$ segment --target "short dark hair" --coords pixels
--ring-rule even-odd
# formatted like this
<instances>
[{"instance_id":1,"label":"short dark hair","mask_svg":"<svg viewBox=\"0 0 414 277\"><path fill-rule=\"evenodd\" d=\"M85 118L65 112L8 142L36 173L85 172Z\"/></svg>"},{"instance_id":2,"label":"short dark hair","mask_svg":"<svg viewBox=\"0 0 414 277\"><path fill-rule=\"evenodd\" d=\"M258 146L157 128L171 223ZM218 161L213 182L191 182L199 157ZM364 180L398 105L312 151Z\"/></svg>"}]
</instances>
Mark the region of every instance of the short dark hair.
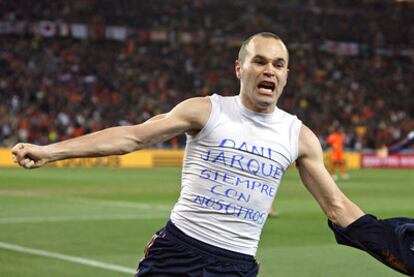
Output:
<instances>
[{"instance_id":1,"label":"short dark hair","mask_svg":"<svg viewBox=\"0 0 414 277\"><path fill-rule=\"evenodd\" d=\"M257 33L251 36L244 41L241 46L238 55L238 60L241 62L243 62L245 58L246 54L246 47L250 41L254 38L258 36L268 38L273 38L277 40L279 40L283 42L281 38L277 35L273 33L269 32L259 32L261 33Z\"/></svg>"}]
</instances>

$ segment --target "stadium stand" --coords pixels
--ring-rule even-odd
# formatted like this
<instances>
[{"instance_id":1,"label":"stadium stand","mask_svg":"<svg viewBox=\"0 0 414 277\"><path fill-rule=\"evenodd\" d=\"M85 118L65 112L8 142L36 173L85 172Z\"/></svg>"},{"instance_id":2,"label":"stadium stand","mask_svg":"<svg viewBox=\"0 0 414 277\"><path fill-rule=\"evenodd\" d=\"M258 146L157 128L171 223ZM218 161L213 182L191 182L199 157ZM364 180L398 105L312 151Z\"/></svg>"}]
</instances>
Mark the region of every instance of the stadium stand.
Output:
<instances>
[{"instance_id":1,"label":"stadium stand","mask_svg":"<svg viewBox=\"0 0 414 277\"><path fill-rule=\"evenodd\" d=\"M414 9L413 3L386 1L341 1L333 3L329 1L290 1L285 3L262 1L220 1L216 0L142 1L49 1L0 1L0 146L12 146L18 141L42 144L65 139L114 125L134 124L169 110L177 103L187 98L215 93L230 95L239 93L232 65L238 50L239 42L254 32L268 30L279 34L290 47L291 70L288 85L281 100L281 107L296 114L324 140L331 125L341 123L347 135L346 147L350 149L372 149L401 140L414 128L414 85L411 80L414 75L414 60L412 16ZM165 147L183 145L183 138L158 146Z\"/></svg>"}]
</instances>

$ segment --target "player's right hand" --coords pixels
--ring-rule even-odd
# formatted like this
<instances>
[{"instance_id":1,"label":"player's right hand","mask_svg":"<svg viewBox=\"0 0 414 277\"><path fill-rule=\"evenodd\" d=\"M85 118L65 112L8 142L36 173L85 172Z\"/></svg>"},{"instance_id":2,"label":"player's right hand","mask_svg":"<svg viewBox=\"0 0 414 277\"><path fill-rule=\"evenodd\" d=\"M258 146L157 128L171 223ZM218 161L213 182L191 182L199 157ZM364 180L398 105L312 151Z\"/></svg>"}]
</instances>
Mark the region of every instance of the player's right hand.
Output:
<instances>
[{"instance_id":1,"label":"player's right hand","mask_svg":"<svg viewBox=\"0 0 414 277\"><path fill-rule=\"evenodd\" d=\"M19 143L13 147L11 151L12 153L13 161L18 164L22 167L27 169L31 169L40 167L48 162L47 156L48 157L47 153L44 149L44 147L31 144L23 143Z\"/></svg>"}]
</instances>

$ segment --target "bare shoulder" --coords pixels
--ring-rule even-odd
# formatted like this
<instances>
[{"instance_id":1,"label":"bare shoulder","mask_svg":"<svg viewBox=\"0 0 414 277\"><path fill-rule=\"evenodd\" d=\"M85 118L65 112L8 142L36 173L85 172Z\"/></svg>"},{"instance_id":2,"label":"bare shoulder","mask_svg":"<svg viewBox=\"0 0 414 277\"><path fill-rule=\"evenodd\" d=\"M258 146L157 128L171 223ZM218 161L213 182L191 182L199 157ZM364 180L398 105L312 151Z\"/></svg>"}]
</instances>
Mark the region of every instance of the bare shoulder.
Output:
<instances>
[{"instance_id":1,"label":"bare shoulder","mask_svg":"<svg viewBox=\"0 0 414 277\"><path fill-rule=\"evenodd\" d=\"M317 137L314 133L310 128L303 124L300 131L299 140L299 158L303 157L316 156L322 155L322 149L319 141Z\"/></svg>"},{"instance_id":2,"label":"bare shoulder","mask_svg":"<svg viewBox=\"0 0 414 277\"><path fill-rule=\"evenodd\" d=\"M182 109L186 110L189 114L196 113L205 113L209 114L211 110L211 101L209 97L193 97L195 98L190 98L185 100L177 105L174 109Z\"/></svg>"},{"instance_id":3,"label":"bare shoulder","mask_svg":"<svg viewBox=\"0 0 414 277\"><path fill-rule=\"evenodd\" d=\"M182 120L186 122L191 125L190 129L196 132L204 127L207 122L211 112L212 107L211 100L207 97L195 97L186 100L180 103L171 110L167 115L167 117L173 118L176 120Z\"/></svg>"}]
</instances>

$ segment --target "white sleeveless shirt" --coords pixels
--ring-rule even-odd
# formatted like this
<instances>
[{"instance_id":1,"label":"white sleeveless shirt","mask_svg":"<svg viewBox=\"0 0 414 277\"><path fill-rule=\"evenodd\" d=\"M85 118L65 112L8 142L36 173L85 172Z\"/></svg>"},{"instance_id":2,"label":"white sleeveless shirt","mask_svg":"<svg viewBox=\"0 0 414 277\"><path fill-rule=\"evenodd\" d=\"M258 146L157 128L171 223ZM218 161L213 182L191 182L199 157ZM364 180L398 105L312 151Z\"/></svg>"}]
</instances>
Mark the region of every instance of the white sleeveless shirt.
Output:
<instances>
[{"instance_id":1,"label":"white sleeveless shirt","mask_svg":"<svg viewBox=\"0 0 414 277\"><path fill-rule=\"evenodd\" d=\"M182 185L180 197L171 214L171 221L188 236L217 247L254 256L256 253L262 229L268 215L268 211L277 192L283 174L298 156L298 148L299 134L302 123L294 116L277 108L271 113L257 113L248 109L242 104L239 96L223 97L215 94L210 97L212 108L208 121L202 130L195 136L187 136L187 142L182 173Z\"/></svg>"}]
</instances>

